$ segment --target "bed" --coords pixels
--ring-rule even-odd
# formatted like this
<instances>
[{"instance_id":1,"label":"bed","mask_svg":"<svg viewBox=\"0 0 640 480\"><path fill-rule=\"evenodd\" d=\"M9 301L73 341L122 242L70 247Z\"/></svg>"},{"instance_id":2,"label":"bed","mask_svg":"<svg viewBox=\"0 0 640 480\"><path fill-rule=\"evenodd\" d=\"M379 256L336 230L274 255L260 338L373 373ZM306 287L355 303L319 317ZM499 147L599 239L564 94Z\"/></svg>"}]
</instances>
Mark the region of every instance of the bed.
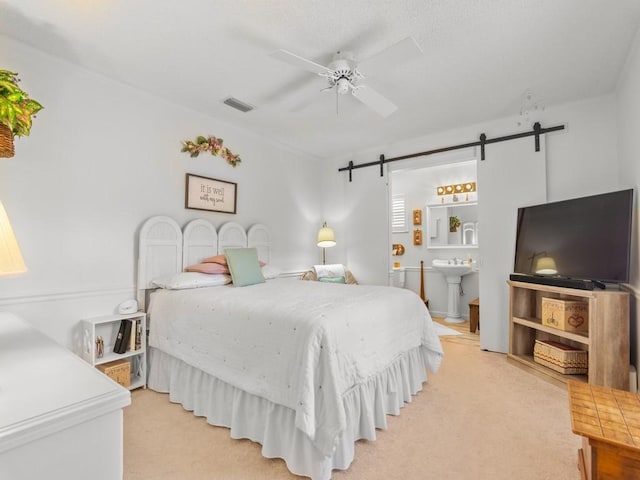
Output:
<instances>
[{"instance_id":1,"label":"bed","mask_svg":"<svg viewBox=\"0 0 640 480\"><path fill-rule=\"evenodd\" d=\"M427 380L427 370L436 371L442 359L442 348L427 309L415 292L392 287L351 285L303 281L293 278L276 278L240 288L231 284L199 288L157 289L155 279L182 273L183 268L231 248L255 248L259 261L269 267L271 240L267 227L258 223L247 230L235 222L225 223L218 229L202 218L188 223L183 229L170 217L152 217L140 229L138 275L139 301L149 304L149 388L169 394L170 399L214 425L228 427L233 438L248 438L261 444L264 457L284 459L290 472L317 480L329 480L333 469L347 469L354 459L355 442L359 439L375 440L376 429L386 429L386 414L397 414Z\"/></svg>"}]
</instances>

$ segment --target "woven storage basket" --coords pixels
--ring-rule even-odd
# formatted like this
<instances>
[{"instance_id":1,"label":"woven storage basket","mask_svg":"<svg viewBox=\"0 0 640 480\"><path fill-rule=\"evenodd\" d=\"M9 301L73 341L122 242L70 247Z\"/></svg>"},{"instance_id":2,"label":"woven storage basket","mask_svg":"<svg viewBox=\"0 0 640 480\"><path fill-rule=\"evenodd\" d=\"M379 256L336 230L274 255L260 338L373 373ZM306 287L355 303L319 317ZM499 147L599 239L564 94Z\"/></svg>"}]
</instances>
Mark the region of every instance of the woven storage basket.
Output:
<instances>
[{"instance_id":1,"label":"woven storage basket","mask_svg":"<svg viewBox=\"0 0 640 480\"><path fill-rule=\"evenodd\" d=\"M586 374L588 371L588 352L580 350L558 342L536 340L534 348L534 361L555 371L565 374Z\"/></svg>"},{"instance_id":2,"label":"woven storage basket","mask_svg":"<svg viewBox=\"0 0 640 480\"><path fill-rule=\"evenodd\" d=\"M13 134L8 126L0 123L0 158L9 158L13 157L15 153L13 139L14 141Z\"/></svg>"},{"instance_id":3,"label":"woven storage basket","mask_svg":"<svg viewBox=\"0 0 640 480\"><path fill-rule=\"evenodd\" d=\"M131 382L130 376L131 364L125 359L121 360L118 360L96 366L96 368L124 387L129 387Z\"/></svg>"}]
</instances>

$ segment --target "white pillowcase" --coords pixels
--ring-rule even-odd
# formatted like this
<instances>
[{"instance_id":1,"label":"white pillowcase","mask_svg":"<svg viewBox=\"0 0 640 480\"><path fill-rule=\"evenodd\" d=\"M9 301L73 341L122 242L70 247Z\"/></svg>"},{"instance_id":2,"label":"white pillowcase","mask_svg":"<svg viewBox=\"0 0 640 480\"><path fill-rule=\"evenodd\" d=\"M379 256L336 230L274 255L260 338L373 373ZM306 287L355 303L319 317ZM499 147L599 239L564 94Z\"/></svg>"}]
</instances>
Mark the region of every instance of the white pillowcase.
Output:
<instances>
[{"instance_id":1,"label":"white pillowcase","mask_svg":"<svg viewBox=\"0 0 640 480\"><path fill-rule=\"evenodd\" d=\"M163 277L153 280L152 284L160 288L169 289L185 289L226 285L227 284L231 283L231 276L227 274L207 274L196 272L184 272Z\"/></svg>"},{"instance_id":2,"label":"white pillowcase","mask_svg":"<svg viewBox=\"0 0 640 480\"><path fill-rule=\"evenodd\" d=\"M263 266L262 265L261 270L263 275L266 280L270 279L274 279L276 278L282 273L280 269L276 267L267 264Z\"/></svg>"},{"instance_id":3,"label":"white pillowcase","mask_svg":"<svg viewBox=\"0 0 640 480\"><path fill-rule=\"evenodd\" d=\"M325 277L346 277L344 264L330 264L328 265L314 265L314 269L318 278Z\"/></svg>"}]
</instances>

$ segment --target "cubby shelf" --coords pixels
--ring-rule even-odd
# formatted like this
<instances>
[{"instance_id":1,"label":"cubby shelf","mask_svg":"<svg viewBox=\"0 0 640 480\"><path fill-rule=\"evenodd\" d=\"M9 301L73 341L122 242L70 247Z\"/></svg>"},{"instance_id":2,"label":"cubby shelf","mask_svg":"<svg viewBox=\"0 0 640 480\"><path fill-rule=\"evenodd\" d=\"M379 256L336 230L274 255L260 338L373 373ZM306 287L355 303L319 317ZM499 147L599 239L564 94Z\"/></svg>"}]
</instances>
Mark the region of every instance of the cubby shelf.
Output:
<instances>
[{"instance_id":1,"label":"cubby shelf","mask_svg":"<svg viewBox=\"0 0 640 480\"><path fill-rule=\"evenodd\" d=\"M510 292L509 321L509 358L523 364L533 370L543 373L563 382L572 379L625 390L629 389L629 309L630 301L628 292L617 290L583 290L513 281L508 281ZM536 339L560 342L588 352L589 366L587 375L565 375L550 369L534 361L533 354ZM570 300L580 300L588 304L589 328L588 333L577 333L564 331L543 325L541 321L541 301L543 297Z\"/></svg>"},{"instance_id":2,"label":"cubby shelf","mask_svg":"<svg viewBox=\"0 0 640 480\"><path fill-rule=\"evenodd\" d=\"M82 356L86 361L95 366L107 363L115 360L130 359L132 367L131 382L127 388L131 390L141 387L146 387L146 315L143 311L129 314L115 314L89 318L82 320L83 338L83 347ZM141 320L142 328L142 337L141 348L134 350L129 350L121 354L114 353L113 349L121 320ZM96 351L96 339L100 335L104 341L103 357L98 357Z\"/></svg>"}]
</instances>

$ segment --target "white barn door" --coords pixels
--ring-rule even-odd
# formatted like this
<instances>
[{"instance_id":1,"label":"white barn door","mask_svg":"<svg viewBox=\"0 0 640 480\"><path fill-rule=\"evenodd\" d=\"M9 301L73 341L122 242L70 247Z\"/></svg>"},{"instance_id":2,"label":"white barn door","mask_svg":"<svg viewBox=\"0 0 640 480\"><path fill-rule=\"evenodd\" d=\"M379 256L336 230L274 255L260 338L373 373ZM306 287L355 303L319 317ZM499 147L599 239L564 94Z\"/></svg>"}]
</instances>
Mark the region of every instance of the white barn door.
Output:
<instances>
[{"instance_id":1,"label":"white barn door","mask_svg":"<svg viewBox=\"0 0 640 480\"><path fill-rule=\"evenodd\" d=\"M509 301L507 280L513 268L518 207L542 203L546 202L546 160L545 137L540 135L540 152L534 151L534 137L530 137L486 145L485 150L485 161L478 161L478 200L480 272L479 279L480 309L480 345L482 349L504 353L508 351L508 338L509 326L508 311Z\"/></svg>"}]
</instances>

